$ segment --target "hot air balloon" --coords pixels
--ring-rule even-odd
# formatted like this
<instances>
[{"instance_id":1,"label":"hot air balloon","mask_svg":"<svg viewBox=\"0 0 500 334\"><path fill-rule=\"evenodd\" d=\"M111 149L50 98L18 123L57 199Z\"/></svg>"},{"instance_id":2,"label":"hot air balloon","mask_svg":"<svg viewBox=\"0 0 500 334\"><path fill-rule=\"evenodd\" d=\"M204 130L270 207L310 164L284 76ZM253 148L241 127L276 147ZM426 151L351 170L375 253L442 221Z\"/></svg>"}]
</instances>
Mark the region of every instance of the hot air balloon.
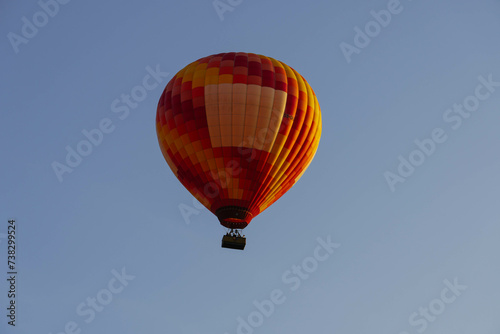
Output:
<instances>
[{"instance_id":1,"label":"hot air balloon","mask_svg":"<svg viewBox=\"0 0 500 334\"><path fill-rule=\"evenodd\" d=\"M246 240L238 231L245 228L251 220L271 205L291 188L302 175L312 160L318 148L322 127L320 107L313 91L304 78L295 70L282 62L262 55L238 52L230 52L207 56L191 63L178 72L167 84L160 98L157 109L156 128L159 145L166 161L177 178L192 195L217 217L221 224L229 230L223 237L222 247L241 249L245 248Z\"/></svg>"}]
</instances>

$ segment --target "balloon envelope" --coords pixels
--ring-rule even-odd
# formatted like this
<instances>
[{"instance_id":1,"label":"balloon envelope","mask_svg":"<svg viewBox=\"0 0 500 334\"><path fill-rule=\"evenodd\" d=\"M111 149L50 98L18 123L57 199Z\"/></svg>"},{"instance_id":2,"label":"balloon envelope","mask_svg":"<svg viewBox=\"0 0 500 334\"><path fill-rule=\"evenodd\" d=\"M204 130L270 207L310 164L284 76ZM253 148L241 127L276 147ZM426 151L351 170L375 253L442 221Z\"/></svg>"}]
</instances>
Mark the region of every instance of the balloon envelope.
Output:
<instances>
[{"instance_id":1,"label":"balloon envelope","mask_svg":"<svg viewBox=\"0 0 500 334\"><path fill-rule=\"evenodd\" d=\"M170 168L186 189L219 218L222 225L231 228L244 228L256 216L272 204L291 188L302 175L312 160L319 144L322 123L320 108L314 92L302 76L289 66L272 58L250 53L231 53L217 54L202 58L186 66L171 79L164 90L157 107L156 128L160 148Z\"/></svg>"}]
</instances>

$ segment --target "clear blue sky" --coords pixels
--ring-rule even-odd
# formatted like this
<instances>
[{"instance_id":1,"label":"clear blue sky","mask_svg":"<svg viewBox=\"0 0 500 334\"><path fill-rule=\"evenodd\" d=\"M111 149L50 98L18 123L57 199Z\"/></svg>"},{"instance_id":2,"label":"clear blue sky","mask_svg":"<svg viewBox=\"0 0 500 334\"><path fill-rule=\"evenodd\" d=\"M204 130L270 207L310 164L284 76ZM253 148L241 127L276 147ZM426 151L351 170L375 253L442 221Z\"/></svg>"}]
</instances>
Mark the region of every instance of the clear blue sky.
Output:
<instances>
[{"instance_id":1,"label":"clear blue sky","mask_svg":"<svg viewBox=\"0 0 500 334\"><path fill-rule=\"evenodd\" d=\"M211 1L75 1L46 8L54 17L42 14L36 1L0 3L2 71L0 109L1 180L0 261L0 332L30 334L67 333L229 333L307 333L414 334L499 333L499 314L500 194L500 101L499 32L500 2L491 0L396 1L230 1L221 19ZM243 252L220 248L223 229L206 208L195 212L187 225L178 207L193 206L191 196L171 173L158 148L154 124L157 100L169 79L183 66L203 56L228 51L254 52L278 59L297 69L316 91L323 115L323 134L316 157L300 181L288 193L246 228L247 246ZM8 218L17 219L17 311L16 328L7 325L6 236ZM81 131L95 129L108 118L112 129L70 173L63 173L61 183L53 169L53 162L66 163L66 145L74 149L85 137ZM126 114L113 112L111 105L124 94L139 93L144 77L157 67L169 74ZM259 315L254 302L270 298L272 290L283 295L270 317ZM312 260L320 238L328 239L340 245L325 261ZM398 175L399 156L422 164ZM311 272L306 280L289 269L305 264ZM107 304L95 311L86 303L96 297ZM428 157L417 152L416 139L427 143ZM125 287L114 278L123 268L129 277ZM391 21L381 13L376 24L373 13L391 9ZM475 111L453 110L453 105L464 103ZM435 128L441 143L428 144ZM397 177L392 189L386 179L387 172ZM40 26L36 34L28 28L35 18ZM444 281L454 285L455 277L460 287L454 293ZM363 37L356 27L372 35Z\"/></svg>"}]
</instances>

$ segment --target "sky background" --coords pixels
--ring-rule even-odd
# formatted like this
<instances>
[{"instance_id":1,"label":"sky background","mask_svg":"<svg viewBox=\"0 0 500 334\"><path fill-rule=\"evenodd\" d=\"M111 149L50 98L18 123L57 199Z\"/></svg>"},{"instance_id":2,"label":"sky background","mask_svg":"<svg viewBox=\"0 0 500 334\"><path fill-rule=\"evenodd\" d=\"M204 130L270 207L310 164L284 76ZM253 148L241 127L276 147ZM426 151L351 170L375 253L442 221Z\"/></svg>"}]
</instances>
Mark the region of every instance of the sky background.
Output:
<instances>
[{"instance_id":1,"label":"sky background","mask_svg":"<svg viewBox=\"0 0 500 334\"><path fill-rule=\"evenodd\" d=\"M238 316L246 320L256 309L253 302L268 299L276 288L286 297L253 333L340 333L415 334L500 333L500 254L500 151L500 86L455 130L442 118L445 111L473 94L481 76L500 82L499 53L500 1L431 0L401 0L399 14L348 61L340 48L342 42L354 45L355 27L364 28L373 18L370 12L387 9L389 1L233 1L232 9L219 16L211 1L74 1L59 5L59 11L15 52L8 34L22 35L23 17L31 21L41 7L34 1L0 3L1 58L0 139L1 153L0 213L0 333L60 334L68 323L75 322L82 333L187 333L238 333ZM191 197L169 169L159 149L155 129L156 105L165 85L176 72L189 63L207 55L230 51L254 52L281 60L301 73L315 91L322 109L323 131L317 155L300 181L284 196L245 228L248 244L243 252L219 247L224 230L209 210L196 208ZM447 139L392 192L383 174L397 171L400 155L407 159L417 147L413 140L430 138L434 128L442 128ZM67 145L74 149L84 137L81 131L94 129L107 117L115 127L60 183L52 167L54 161L65 163ZM17 327L7 326L7 219L17 220ZM111 103L142 83L148 67L170 73L122 120L111 110ZM320 237L342 245L294 290L281 277L313 254ZM135 278L87 323L76 311L78 305L99 294L122 268ZM409 316L439 299L446 283L455 279L467 288L424 328L410 324ZM184 219L179 207L191 207L189 219Z\"/></svg>"}]
</instances>

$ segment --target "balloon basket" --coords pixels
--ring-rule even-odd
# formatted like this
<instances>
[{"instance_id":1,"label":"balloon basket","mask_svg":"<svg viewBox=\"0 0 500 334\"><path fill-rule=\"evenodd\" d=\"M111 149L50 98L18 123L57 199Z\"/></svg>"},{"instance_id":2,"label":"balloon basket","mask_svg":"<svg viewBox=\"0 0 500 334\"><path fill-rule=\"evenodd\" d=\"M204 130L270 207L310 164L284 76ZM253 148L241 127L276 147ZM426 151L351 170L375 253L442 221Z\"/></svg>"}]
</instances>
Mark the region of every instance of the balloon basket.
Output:
<instances>
[{"instance_id":1,"label":"balloon basket","mask_svg":"<svg viewBox=\"0 0 500 334\"><path fill-rule=\"evenodd\" d=\"M246 244L246 240L245 236L241 236L238 231L234 232L231 229L231 232L229 232L225 235L224 235L222 239L222 243L221 248L226 248L242 250L244 249Z\"/></svg>"}]
</instances>

